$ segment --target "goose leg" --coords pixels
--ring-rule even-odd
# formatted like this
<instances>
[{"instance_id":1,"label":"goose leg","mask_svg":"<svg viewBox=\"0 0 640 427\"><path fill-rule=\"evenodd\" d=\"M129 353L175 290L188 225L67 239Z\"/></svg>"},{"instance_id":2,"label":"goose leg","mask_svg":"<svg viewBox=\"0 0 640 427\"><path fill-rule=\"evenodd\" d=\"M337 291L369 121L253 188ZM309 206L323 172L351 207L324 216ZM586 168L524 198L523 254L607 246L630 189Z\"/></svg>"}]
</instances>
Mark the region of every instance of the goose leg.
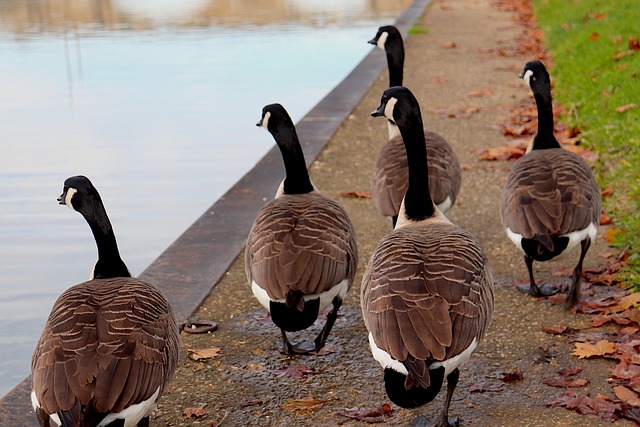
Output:
<instances>
[{"instance_id":1,"label":"goose leg","mask_svg":"<svg viewBox=\"0 0 640 427\"><path fill-rule=\"evenodd\" d=\"M304 341L295 345L291 344L287 337L285 330L281 329L282 336L283 342L283 348L281 351L286 354L293 355L297 355L306 354L310 352L315 350L315 346L308 341Z\"/></svg>"},{"instance_id":2,"label":"goose leg","mask_svg":"<svg viewBox=\"0 0 640 427\"><path fill-rule=\"evenodd\" d=\"M453 393L459 378L459 370L456 369L447 376L447 393L442 411L439 417L435 420L435 424L430 420L434 419L423 415L417 417L410 423L408 427L459 427L459 419L453 419L449 423L448 414L449 408Z\"/></svg>"},{"instance_id":3,"label":"goose leg","mask_svg":"<svg viewBox=\"0 0 640 427\"><path fill-rule=\"evenodd\" d=\"M526 254L524 256L524 260L528 270L530 281L530 285L528 286L524 284L516 286L518 290L524 293L527 293L535 297L541 297L553 295L557 293L558 289L554 286L550 284L546 283L539 287L536 283L533 274L533 258Z\"/></svg>"},{"instance_id":4,"label":"goose leg","mask_svg":"<svg viewBox=\"0 0 640 427\"><path fill-rule=\"evenodd\" d=\"M315 340L315 351L319 351L324 346L326 341L337 318L338 311L342 304L342 300L336 297L332 300L333 309L328 313L326 322L322 330Z\"/></svg>"},{"instance_id":5,"label":"goose leg","mask_svg":"<svg viewBox=\"0 0 640 427\"><path fill-rule=\"evenodd\" d=\"M579 302L580 296L580 285L582 274L582 267L584 258L589 248L591 243L590 239L586 239L581 242L581 252L579 260L573 272L572 281L571 286L566 298L565 303L565 307L569 308L575 305Z\"/></svg>"},{"instance_id":6,"label":"goose leg","mask_svg":"<svg viewBox=\"0 0 640 427\"><path fill-rule=\"evenodd\" d=\"M140 420L140 421L137 425L137 427L149 427L149 417L145 417Z\"/></svg>"}]
</instances>

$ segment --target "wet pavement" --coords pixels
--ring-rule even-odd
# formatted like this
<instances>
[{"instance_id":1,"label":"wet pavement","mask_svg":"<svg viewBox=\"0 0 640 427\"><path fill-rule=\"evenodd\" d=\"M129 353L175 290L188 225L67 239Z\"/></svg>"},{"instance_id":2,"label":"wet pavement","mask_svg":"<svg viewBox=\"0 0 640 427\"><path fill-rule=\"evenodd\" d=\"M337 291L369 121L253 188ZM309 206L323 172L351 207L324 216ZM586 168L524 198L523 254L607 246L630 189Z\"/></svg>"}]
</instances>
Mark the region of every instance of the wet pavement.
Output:
<instances>
[{"instance_id":1,"label":"wet pavement","mask_svg":"<svg viewBox=\"0 0 640 427\"><path fill-rule=\"evenodd\" d=\"M542 326L586 327L589 318L566 312L562 307L539 302L512 289L514 281L527 277L522 257L503 232L499 218L499 197L510 164L479 162L478 150L504 144L504 139L495 125L506 119L511 107L530 95L517 75L529 58L511 54L519 28L510 12L498 11L489 0L452 0L433 2L414 25L428 31L415 33L406 38L405 84L420 100L426 127L446 137L464 166L461 194L449 216L452 221L470 230L480 240L494 269L496 301L494 319L488 334L463 370L450 409L450 417L459 417L463 426L592 426L609 425L600 418L544 406L545 401L562 391L542 384L543 379L555 376L560 368L579 366L590 383L581 393L613 395L606 380L613 363L599 360L583 361L571 355L572 346L542 330ZM312 180L321 191L343 203L353 221L357 233L360 255L356 285L350 290L328 341L328 354L290 357L279 354L280 333L253 297L245 275L242 255L238 257L194 315L219 322L219 331L201 335L182 334L185 356L188 349L220 348L220 355L202 363L185 357L150 423L157 426L302 426L366 425L348 416L362 415L390 403L385 394L381 369L370 354L359 306L360 280L366 264L378 240L391 228L390 220L380 217L370 199L343 197L342 191L369 192L375 157L387 134L385 121L369 117L387 84L387 73L383 72L340 126L310 169ZM380 415L386 426L406 426L418 414L439 414L445 393L433 402L413 411L390 405L391 413ZM577 261L576 254L564 260L537 267L537 278L568 284L569 277L552 277L550 271L562 266L570 267ZM584 263L588 269L603 261L596 255L605 250L602 228L596 245L592 247ZM481 110L462 120L431 112L440 110L457 111L476 106ZM521 381L504 383L499 380L504 374L522 370L524 377ZM540 360L541 350L553 347L557 354L549 363ZM311 330L297 334L301 337L314 337L325 320L321 319ZM187 408L201 408L203 416L187 418L182 411ZM468 93L490 89L490 96L470 97ZM262 107L256 106L256 121ZM619 420L616 425L632 425ZM507 56L495 53L501 48Z\"/></svg>"}]
</instances>

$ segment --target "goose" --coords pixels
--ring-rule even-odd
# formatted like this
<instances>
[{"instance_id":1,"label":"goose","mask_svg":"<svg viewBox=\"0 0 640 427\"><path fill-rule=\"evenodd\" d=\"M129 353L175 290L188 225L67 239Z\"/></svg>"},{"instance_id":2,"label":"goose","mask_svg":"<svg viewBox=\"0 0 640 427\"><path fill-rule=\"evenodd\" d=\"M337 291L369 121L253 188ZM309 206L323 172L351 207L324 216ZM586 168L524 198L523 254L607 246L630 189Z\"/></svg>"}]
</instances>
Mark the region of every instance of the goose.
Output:
<instances>
[{"instance_id":1,"label":"goose","mask_svg":"<svg viewBox=\"0 0 640 427\"><path fill-rule=\"evenodd\" d=\"M344 208L336 201L320 193L310 181L304 157L294 125L287 111L279 104L271 104L263 107L261 120L256 124L271 132L280 150L285 165L286 176L279 186L274 200L270 201L259 210L248 236L245 252L245 271L253 293L261 305L269 311L273 321L281 330L284 354L304 354L322 349L336 320L339 309L354 280L358 258L354 228ZM328 306L332 306L323 328L312 344L306 341L294 345L289 342L286 332L306 330Z\"/></svg>"},{"instance_id":2,"label":"goose","mask_svg":"<svg viewBox=\"0 0 640 427\"><path fill-rule=\"evenodd\" d=\"M449 426L448 412L451 399L459 378L459 368L467 362L487 331L492 316L494 303L493 280L490 266L478 240L470 233L452 223L434 204L429 192L429 174L420 107L412 93L406 87L391 87L384 92L380 105L371 116L383 116L397 124L402 135L408 160L408 189L401 205L395 228L380 240L370 259L363 276L361 291L361 308L372 354L384 370L384 381L386 393L392 402L404 408L416 408L433 400L439 392L445 376L447 380L447 392L444 406L434 425L441 427ZM417 417L412 426L427 425L428 418Z\"/></svg>"},{"instance_id":3,"label":"goose","mask_svg":"<svg viewBox=\"0 0 640 427\"><path fill-rule=\"evenodd\" d=\"M65 426L86 427L140 427L149 425L149 415L168 384L177 366L179 354L179 332L171 307L163 294L152 284L133 278L119 254L115 236L100 195L89 179L83 176L75 176L67 179L58 202L80 213L88 223L97 244L98 258L89 280L67 289L56 301L46 322L32 358L32 404L41 427Z\"/></svg>"},{"instance_id":4,"label":"goose","mask_svg":"<svg viewBox=\"0 0 640 427\"><path fill-rule=\"evenodd\" d=\"M388 141L382 146L376 159L374 174L371 181L372 191L372 199L379 212L384 216L392 217L392 224L395 226L400 205L408 187L408 174L406 153L398 127L392 121L387 121L389 137ZM461 184L461 168L459 160L449 144L441 135L430 131L425 131L425 143L429 152L428 162L429 166L429 190L436 205L444 213L453 206L460 190ZM399 31L393 26L383 26L378 29L376 36L367 43L375 45L386 52L389 76L389 87L402 86L403 80L404 50L402 37Z\"/></svg>"},{"instance_id":5,"label":"goose","mask_svg":"<svg viewBox=\"0 0 640 427\"><path fill-rule=\"evenodd\" d=\"M580 284L583 260L591 244L595 240L600 219L601 209L600 189L588 164L577 154L561 148L553 133L554 128L550 79L545 66L538 60L527 62L519 77L523 78L532 91L536 102L538 117L538 131L530 143L526 154L513 164L508 175L500 200L501 217L507 236L524 254L524 259L529 274L530 284L517 286L519 290L537 297L551 295L558 291L552 284L537 286L533 273L533 261L544 262L555 258L580 246L580 254L565 301L565 307L575 306L580 298Z\"/></svg>"}]
</instances>

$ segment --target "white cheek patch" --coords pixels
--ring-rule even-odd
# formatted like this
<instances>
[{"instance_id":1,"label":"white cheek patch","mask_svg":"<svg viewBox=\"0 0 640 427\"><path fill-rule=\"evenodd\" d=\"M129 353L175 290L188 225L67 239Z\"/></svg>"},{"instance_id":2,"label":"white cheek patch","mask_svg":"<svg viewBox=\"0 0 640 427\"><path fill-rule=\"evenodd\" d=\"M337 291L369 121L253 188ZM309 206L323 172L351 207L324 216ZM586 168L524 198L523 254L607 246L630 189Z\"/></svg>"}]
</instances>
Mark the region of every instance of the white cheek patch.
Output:
<instances>
[{"instance_id":1,"label":"white cheek patch","mask_svg":"<svg viewBox=\"0 0 640 427\"><path fill-rule=\"evenodd\" d=\"M531 87L531 85L530 80L533 74L533 71L529 70L527 70L524 75L523 78L523 79L527 85L527 86Z\"/></svg>"},{"instance_id":2,"label":"white cheek patch","mask_svg":"<svg viewBox=\"0 0 640 427\"><path fill-rule=\"evenodd\" d=\"M385 49L385 45L388 38L388 34L386 31L382 33L378 39L377 44L376 42L377 47L383 50Z\"/></svg>"},{"instance_id":3,"label":"white cheek patch","mask_svg":"<svg viewBox=\"0 0 640 427\"><path fill-rule=\"evenodd\" d=\"M77 189L73 188L69 188L67 191L65 198L65 203L70 209L75 210L72 204L72 200L73 196L77 193Z\"/></svg>"},{"instance_id":4,"label":"white cheek patch","mask_svg":"<svg viewBox=\"0 0 640 427\"><path fill-rule=\"evenodd\" d=\"M393 115L393 111L397 102L397 98L391 97L387 102L385 106L384 113L385 117L395 123L395 121Z\"/></svg>"},{"instance_id":5,"label":"white cheek patch","mask_svg":"<svg viewBox=\"0 0 640 427\"><path fill-rule=\"evenodd\" d=\"M270 112L266 112L263 118L261 123L264 128L268 130L268 122L271 114Z\"/></svg>"}]
</instances>

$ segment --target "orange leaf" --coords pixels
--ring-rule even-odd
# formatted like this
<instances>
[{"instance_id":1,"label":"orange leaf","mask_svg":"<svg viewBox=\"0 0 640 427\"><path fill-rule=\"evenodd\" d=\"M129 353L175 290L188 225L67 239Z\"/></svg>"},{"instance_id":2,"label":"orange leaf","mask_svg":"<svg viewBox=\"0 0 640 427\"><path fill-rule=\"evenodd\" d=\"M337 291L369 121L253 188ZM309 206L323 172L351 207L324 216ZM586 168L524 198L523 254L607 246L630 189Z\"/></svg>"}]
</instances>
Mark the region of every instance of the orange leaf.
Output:
<instances>
[{"instance_id":1,"label":"orange leaf","mask_svg":"<svg viewBox=\"0 0 640 427\"><path fill-rule=\"evenodd\" d=\"M623 311L629 308L637 306L640 301L640 292L636 292L625 296L620 299L618 303L612 306L608 307L605 311L605 313L611 313Z\"/></svg>"},{"instance_id":2,"label":"orange leaf","mask_svg":"<svg viewBox=\"0 0 640 427\"><path fill-rule=\"evenodd\" d=\"M621 231L617 228L615 227L611 227L605 231L605 239L606 239L608 243L612 243L614 241L616 234L617 234Z\"/></svg>"},{"instance_id":3,"label":"orange leaf","mask_svg":"<svg viewBox=\"0 0 640 427\"><path fill-rule=\"evenodd\" d=\"M318 409L325 403L329 400L318 400L312 397L306 397L308 398L296 399L287 399L285 404L280 406L280 409L294 411L303 413L312 411L313 410Z\"/></svg>"},{"instance_id":4,"label":"orange leaf","mask_svg":"<svg viewBox=\"0 0 640 427\"><path fill-rule=\"evenodd\" d=\"M603 197L603 198L611 195L612 193L613 195L613 187L609 185L605 189L601 191L601 197Z\"/></svg>"},{"instance_id":5,"label":"orange leaf","mask_svg":"<svg viewBox=\"0 0 640 427\"><path fill-rule=\"evenodd\" d=\"M353 191L344 191L340 193L342 196L356 198L360 198L371 199L371 194L367 192Z\"/></svg>"},{"instance_id":6,"label":"orange leaf","mask_svg":"<svg viewBox=\"0 0 640 427\"><path fill-rule=\"evenodd\" d=\"M455 41L451 41L451 42L446 43L441 46L444 48L454 48L456 47L456 43Z\"/></svg>"},{"instance_id":7,"label":"orange leaf","mask_svg":"<svg viewBox=\"0 0 640 427\"><path fill-rule=\"evenodd\" d=\"M497 160L507 160L521 158L524 154L526 149L521 147L507 146L501 146L503 147L488 148L484 150L480 157L480 160L486 160L490 161Z\"/></svg>"},{"instance_id":8,"label":"orange leaf","mask_svg":"<svg viewBox=\"0 0 640 427\"><path fill-rule=\"evenodd\" d=\"M208 413L202 408L183 408L183 414L188 418L192 418L190 417L195 416L196 418L205 416Z\"/></svg>"},{"instance_id":9,"label":"orange leaf","mask_svg":"<svg viewBox=\"0 0 640 427\"><path fill-rule=\"evenodd\" d=\"M576 349L571 353L580 358L587 358L605 356L605 355L614 353L616 351L614 343L605 340L601 340L595 344L584 343L578 342L575 343Z\"/></svg>"},{"instance_id":10,"label":"orange leaf","mask_svg":"<svg viewBox=\"0 0 640 427\"><path fill-rule=\"evenodd\" d=\"M436 76L434 79L434 81L438 84L443 84L447 82L447 80L440 76Z\"/></svg>"},{"instance_id":11,"label":"orange leaf","mask_svg":"<svg viewBox=\"0 0 640 427\"><path fill-rule=\"evenodd\" d=\"M600 220L600 225L607 225L611 223L612 222L612 218L606 214L602 214Z\"/></svg>"},{"instance_id":12,"label":"orange leaf","mask_svg":"<svg viewBox=\"0 0 640 427\"><path fill-rule=\"evenodd\" d=\"M638 394L624 386L621 385L613 387L615 395L623 402L636 407L640 407L640 398Z\"/></svg>"},{"instance_id":13,"label":"orange leaf","mask_svg":"<svg viewBox=\"0 0 640 427\"><path fill-rule=\"evenodd\" d=\"M598 154L581 146L575 145L563 145L563 148L567 150L575 153L579 155L584 159L588 161L595 162L599 158Z\"/></svg>"},{"instance_id":14,"label":"orange leaf","mask_svg":"<svg viewBox=\"0 0 640 427\"><path fill-rule=\"evenodd\" d=\"M222 349L218 348L207 348L205 349L187 349L188 354L190 358L196 361L200 361L217 357Z\"/></svg>"},{"instance_id":15,"label":"orange leaf","mask_svg":"<svg viewBox=\"0 0 640 427\"><path fill-rule=\"evenodd\" d=\"M598 40L600 36L599 33L595 32L593 32L589 37L589 39L593 41Z\"/></svg>"},{"instance_id":16,"label":"orange leaf","mask_svg":"<svg viewBox=\"0 0 640 427\"><path fill-rule=\"evenodd\" d=\"M469 92L467 95L469 97L486 97L492 95L492 90L487 88L483 89L482 90Z\"/></svg>"},{"instance_id":17,"label":"orange leaf","mask_svg":"<svg viewBox=\"0 0 640 427\"><path fill-rule=\"evenodd\" d=\"M630 109L636 108L638 106L634 103L629 103L631 104L628 104L615 108L615 111L622 113Z\"/></svg>"}]
</instances>

